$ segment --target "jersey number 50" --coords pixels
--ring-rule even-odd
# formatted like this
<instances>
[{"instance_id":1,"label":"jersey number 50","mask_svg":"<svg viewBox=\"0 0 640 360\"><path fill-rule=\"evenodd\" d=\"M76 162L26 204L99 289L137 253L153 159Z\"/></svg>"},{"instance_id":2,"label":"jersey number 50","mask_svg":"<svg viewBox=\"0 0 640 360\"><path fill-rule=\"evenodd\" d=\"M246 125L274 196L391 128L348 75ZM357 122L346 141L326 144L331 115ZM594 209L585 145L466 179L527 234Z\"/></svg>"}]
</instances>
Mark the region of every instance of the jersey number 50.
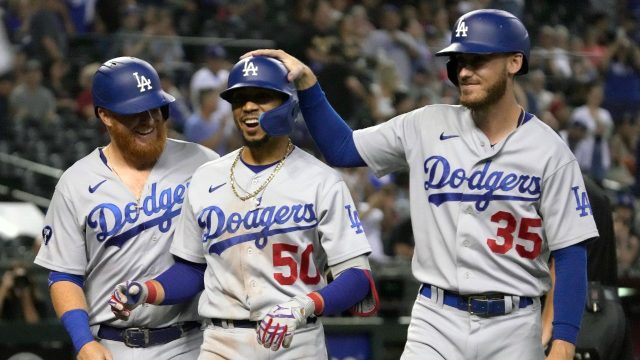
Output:
<instances>
[{"instance_id":1,"label":"jersey number 50","mask_svg":"<svg viewBox=\"0 0 640 360\"><path fill-rule=\"evenodd\" d=\"M486 240L489 247L494 253L504 254L513 247L514 239L513 235L517 226L517 220L510 212L500 211L491 216L491 221L495 223L505 222L504 226L497 229L496 235L503 239L502 243L490 238ZM542 238L536 233L530 231L530 228L542 227L542 219L538 218L523 218L520 222L518 233L518 238L524 240L529 241L533 243L532 249L528 250L523 244L516 244L515 248L517 252L521 257L529 259L534 259L540 254L542 242Z\"/></svg>"},{"instance_id":2,"label":"jersey number 50","mask_svg":"<svg viewBox=\"0 0 640 360\"><path fill-rule=\"evenodd\" d=\"M289 274L288 276L283 273L274 273L274 279L282 285L291 285L300 277L304 284L314 285L319 283L320 279L320 274L316 267L314 276L309 275L310 265L312 263L313 245L309 244L300 256L300 269L298 272L298 264L296 261L299 247L296 245L280 243L275 243L272 248L273 250L273 263L274 267L279 266L284 266L289 268ZM293 253L295 256L290 256L285 252Z\"/></svg>"}]
</instances>

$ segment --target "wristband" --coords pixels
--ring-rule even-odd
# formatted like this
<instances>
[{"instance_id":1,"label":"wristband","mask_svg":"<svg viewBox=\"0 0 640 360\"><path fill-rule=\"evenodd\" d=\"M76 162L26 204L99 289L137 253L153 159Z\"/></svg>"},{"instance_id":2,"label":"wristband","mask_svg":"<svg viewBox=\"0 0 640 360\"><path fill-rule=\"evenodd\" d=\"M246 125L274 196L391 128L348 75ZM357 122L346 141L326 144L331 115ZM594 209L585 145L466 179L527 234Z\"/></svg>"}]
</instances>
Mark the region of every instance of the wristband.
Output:
<instances>
[{"instance_id":1,"label":"wristband","mask_svg":"<svg viewBox=\"0 0 640 360\"><path fill-rule=\"evenodd\" d=\"M144 283L144 286L148 287L147 288L148 293L147 294L147 298L145 302L151 304L155 304L156 298L157 300L157 290L155 286L152 282L152 280L150 280Z\"/></svg>"},{"instance_id":2,"label":"wristband","mask_svg":"<svg viewBox=\"0 0 640 360\"><path fill-rule=\"evenodd\" d=\"M94 339L89 326L89 317L87 312L83 309L74 309L66 312L60 318L63 325L71 339L76 353L78 353L84 345L94 340Z\"/></svg>"},{"instance_id":3,"label":"wristband","mask_svg":"<svg viewBox=\"0 0 640 360\"><path fill-rule=\"evenodd\" d=\"M317 293L316 292L312 292L306 295L313 300L315 307L314 313L315 315L319 315L323 313L324 309L324 301L322 297Z\"/></svg>"}]
</instances>

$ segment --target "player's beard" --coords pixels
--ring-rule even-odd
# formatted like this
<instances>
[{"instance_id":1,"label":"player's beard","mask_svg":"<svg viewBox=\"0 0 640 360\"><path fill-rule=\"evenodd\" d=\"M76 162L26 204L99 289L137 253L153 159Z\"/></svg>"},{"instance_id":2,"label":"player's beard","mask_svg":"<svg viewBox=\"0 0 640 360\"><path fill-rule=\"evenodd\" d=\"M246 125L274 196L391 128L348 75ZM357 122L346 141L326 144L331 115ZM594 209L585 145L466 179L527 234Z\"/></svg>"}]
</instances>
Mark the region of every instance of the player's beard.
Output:
<instances>
[{"instance_id":1,"label":"player's beard","mask_svg":"<svg viewBox=\"0 0 640 360\"><path fill-rule=\"evenodd\" d=\"M156 138L149 143L143 145L137 142L132 130L116 121L113 126L108 126L107 128L112 140L118 148L125 160L139 170L148 169L154 166L161 155L165 145L167 137L166 123L163 121L156 122Z\"/></svg>"},{"instance_id":2,"label":"player's beard","mask_svg":"<svg viewBox=\"0 0 640 360\"><path fill-rule=\"evenodd\" d=\"M250 140L243 136L243 141L246 146L252 149L258 149L262 147L268 143L271 138L268 134L265 133L264 136L258 139L254 140Z\"/></svg>"},{"instance_id":3,"label":"player's beard","mask_svg":"<svg viewBox=\"0 0 640 360\"><path fill-rule=\"evenodd\" d=\"M486 95L480 98L476 99L467 100L461 95L460 101L461 105L465 106L471 110L480 110L485 109L490 106L496 103L503 97L506 92L507 87L508 77L506 73L502 73L502 75L492 84L486 89Z\"/></svg>"}]
</instances>

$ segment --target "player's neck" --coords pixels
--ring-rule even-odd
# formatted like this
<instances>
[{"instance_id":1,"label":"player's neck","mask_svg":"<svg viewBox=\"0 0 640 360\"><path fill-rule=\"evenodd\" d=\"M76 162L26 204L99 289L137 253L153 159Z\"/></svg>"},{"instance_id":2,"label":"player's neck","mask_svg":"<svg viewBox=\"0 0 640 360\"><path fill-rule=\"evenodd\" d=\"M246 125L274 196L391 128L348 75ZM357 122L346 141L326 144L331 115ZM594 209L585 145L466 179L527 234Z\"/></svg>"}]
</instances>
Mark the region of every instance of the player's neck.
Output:
<instances>
[{"instance_id":1,"label":"player's neck","mask_svg":"<svg viewBox=\"0 0 640 360\"><path fill-rule=\"evenodd\" d=\"M472 117L477 127L482 130L492 144L496 144L502 140L512 132L518 126L518 122L523 108L513 99L503 99L503 100L489 107L482 109L476 109L472 110Z\"/></svg>"},{"instance_id":2,"label":"player's neck","mask_svg":"<svg viewBox=\"0 0 640 360\"><path fill-rule=\"evenodd\" d=\"M146 183L151 172L151 168L147 169L138 169L127 162L115 145L111 143L102 150L107 160L107 164L112 171L125 185L129 189L136 199L139 202Z\"/></svg>"},{"instance_id":3,"label":"player's neck","mask_svg":"<svg viewBox=\"0 0 640 360\"><path fill-rule=\"evenodd\" d=\"M267 142L254 147L244 146L241 150L241 157L244 162L251 165L262 165L271 164L280 160L286 155L288 147L289 138L285 136L281 137L273 137Z\"/></svg>"},{"instance_id":4,"label":"player's neck","mask_svg":"<svg viewBox=\"0 0 640 360\"><path fill-rule=\"evenodd\" d=\"M113 169L115 168L121 171L125 171L128 173L132 172L147 173L151 171L152 167L146 168L140 168L134 164L130 163L123 155L121 150L112 142L103 149L103 153L104 153L107 159L109 166Z\"/></svg>"}]
</instances>

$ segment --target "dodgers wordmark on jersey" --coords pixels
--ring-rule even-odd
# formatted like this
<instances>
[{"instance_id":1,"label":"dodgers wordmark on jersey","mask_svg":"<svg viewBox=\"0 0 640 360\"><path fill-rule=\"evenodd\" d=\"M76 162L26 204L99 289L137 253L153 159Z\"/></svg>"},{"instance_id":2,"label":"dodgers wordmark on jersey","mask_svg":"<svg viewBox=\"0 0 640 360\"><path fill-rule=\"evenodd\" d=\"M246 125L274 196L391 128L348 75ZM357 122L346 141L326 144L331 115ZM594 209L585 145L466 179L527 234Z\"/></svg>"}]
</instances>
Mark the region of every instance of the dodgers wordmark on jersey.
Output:
<instances>
[{"instance_id":1,"label":"dodgers wordmark on jersey","mask_svg":"<svg viewBox=\"0 0 640 360\"><path fill-rule=\"evenodd\" d=\"M239 150L204 165L195 172L187 194L171 252L192 262L207 263L205 278L205 289L200 298L199 311L204 317L215 318L261 320L273 305L287 301L293 296L308 293L326 286L326 268L371 251L355 210L355 206L345 183L335 171L299 148L294 148L279 171L257 199L242 201L233 193L229 176L233 162ZM256 174L239 160L234 168L234 176L243 194L256 191L273 170L273 166Z\"/></svg>"},{"instance_id":2,"label":"dodgers wordmark on jersey","mask_svg":"<svg viewBox=\"0 0 640 360\"><path fill-rule=\"evenodd\" d=\"M66 170L57 185L49 208L46 215L43 233L44 242L34 262L50 270L84 276L85 280L84 292L89 306L90 325L107 322L119 327L143 326L153 328L166 326L176 322L197 319L195 304L183 304L175 306L144 306L135 312L128 321L116 320L106 303L115 285L130 279L142 279L153 278L173 264L173 259L168 250L189 184L191 176L197 167L219 156L201 145L168 139L162 154L152 170L139 200L133 194L109 167L101 148L95 150Z\"/></svg>"},{"instance_id":3,"label":"dodgers wordmark on jersey","mask_svg":"<svg viewBox=\"0 0 640 360\"><path fill-rule=\"evenodd\" d=\"M379 175L406 168L410 169L411 212L416 243L412 266L413 274L419 281L464 294L494 292L533 297L540 296L550 288L548 261L550 252L598 236L579 167L570 150L554 131L533 115L522 112L520 126L498 144L490 144L484 133L475 126L469 110L461 106L431 105L399 116L378 126L353 132L355 144L366 163Z\"/></svg>"}]
</instances>

